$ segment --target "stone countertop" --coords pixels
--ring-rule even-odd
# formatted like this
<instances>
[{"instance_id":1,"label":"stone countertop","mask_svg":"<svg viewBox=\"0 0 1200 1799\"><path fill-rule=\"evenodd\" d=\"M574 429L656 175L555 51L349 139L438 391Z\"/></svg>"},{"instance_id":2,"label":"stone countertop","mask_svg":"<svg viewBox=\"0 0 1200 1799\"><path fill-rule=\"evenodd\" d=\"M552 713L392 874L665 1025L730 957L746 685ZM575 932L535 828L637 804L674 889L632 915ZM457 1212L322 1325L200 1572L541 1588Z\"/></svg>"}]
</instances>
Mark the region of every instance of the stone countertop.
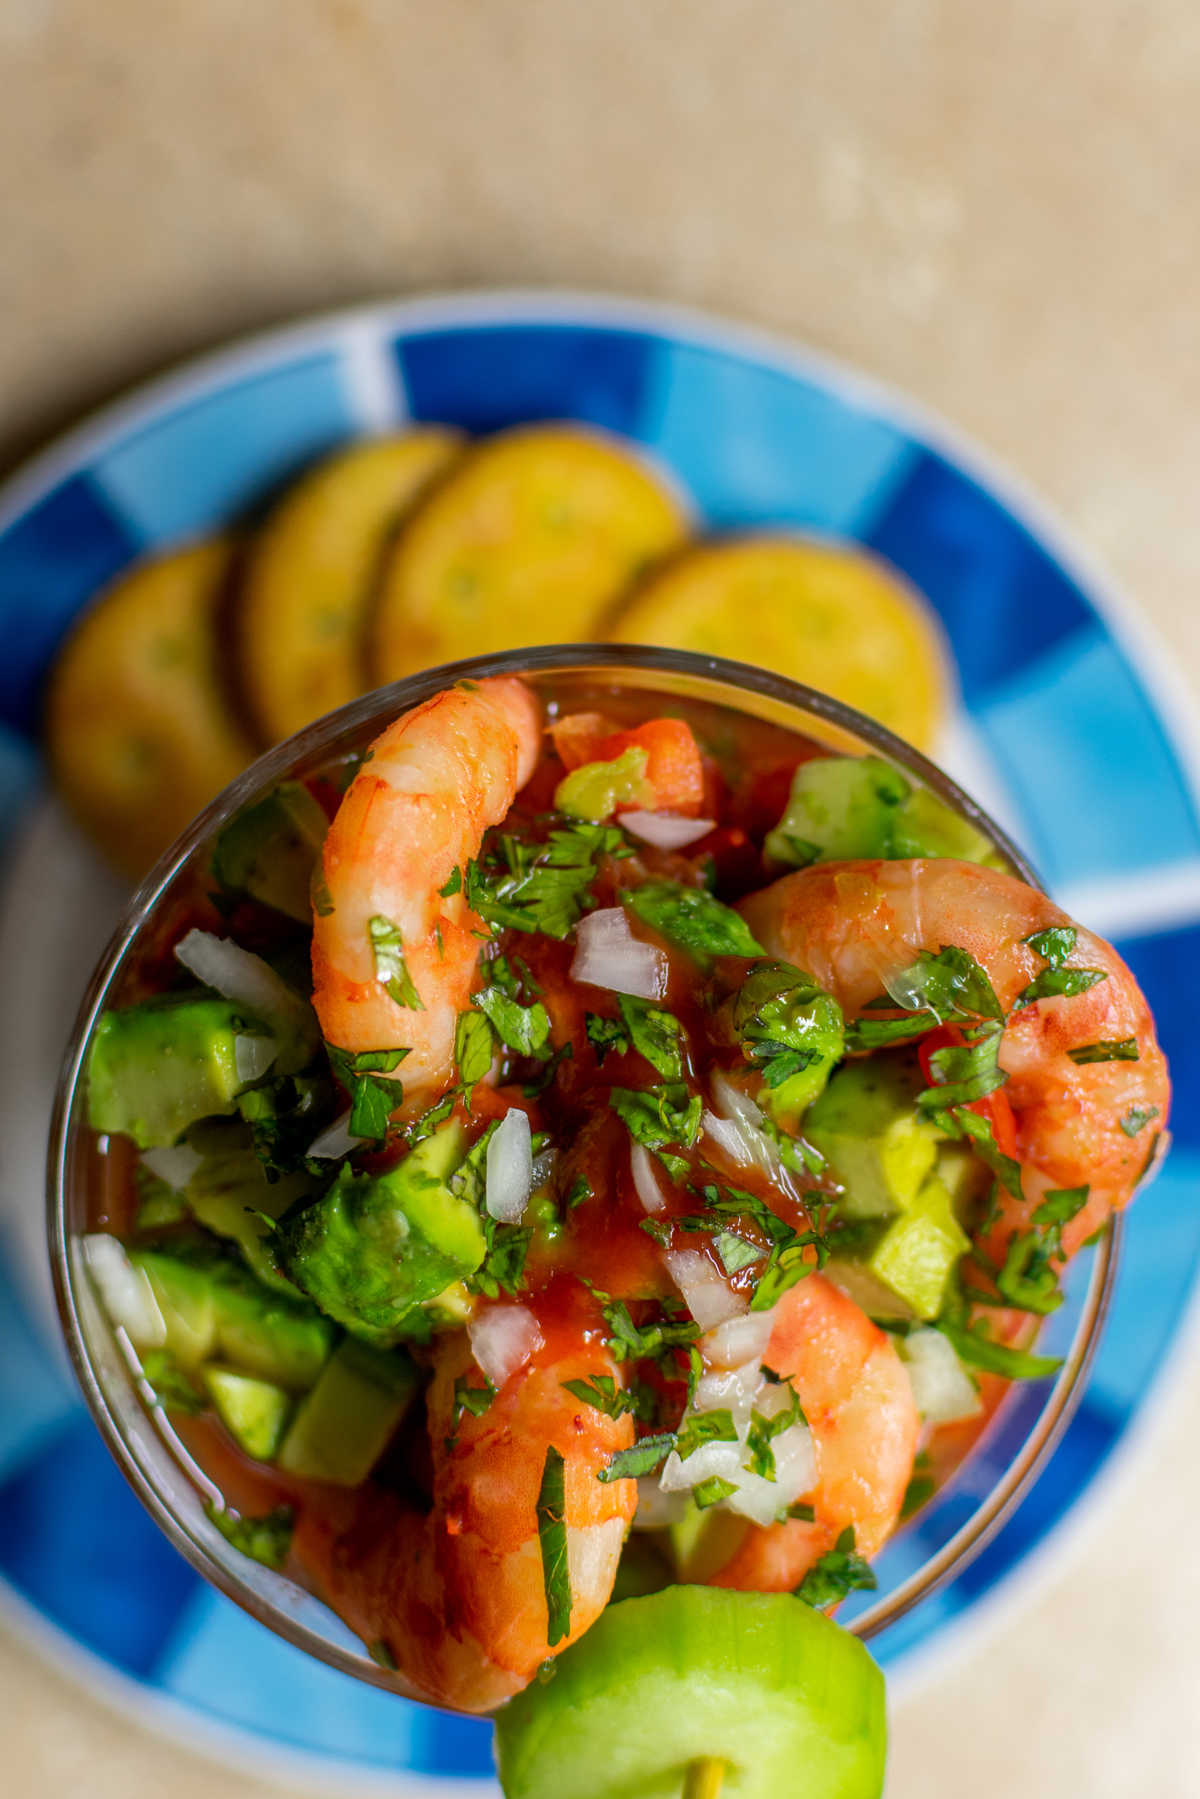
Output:
<instances>
[{"instance_id":1,"label":"stone countertop","mask_svg":"<svg viewBox=\"0 0 1200 1799\"><path fill-rule=\"evenodd\" d=\"M0 273L0 465L129 382L232 335L344 301L456 286L555 283L679 300L782 330L896 383L961 426L1044 494L1083 543L1140 602L1193 683L1200 677L1196 595L1200 579L1200 357L1197 353L1200 12L1185 0L1013 0L1001 10L949 0L871 0L830 8L794 0L629 0L217 0L180 10L145 0L8 0L0 10L0 223L6 248ZM1183 1353L1135 1450L1025 1587L896 1702L889 1799L1188 1797L1200 1789L1200 1558L1192 1543L1200 1483L1200 1368ZM0 1635L0 1706L8 1784L31 1799L81 1792L89 1799L248 1799L269 1789L142 1734Z\"/></svg>"}]
</instances>

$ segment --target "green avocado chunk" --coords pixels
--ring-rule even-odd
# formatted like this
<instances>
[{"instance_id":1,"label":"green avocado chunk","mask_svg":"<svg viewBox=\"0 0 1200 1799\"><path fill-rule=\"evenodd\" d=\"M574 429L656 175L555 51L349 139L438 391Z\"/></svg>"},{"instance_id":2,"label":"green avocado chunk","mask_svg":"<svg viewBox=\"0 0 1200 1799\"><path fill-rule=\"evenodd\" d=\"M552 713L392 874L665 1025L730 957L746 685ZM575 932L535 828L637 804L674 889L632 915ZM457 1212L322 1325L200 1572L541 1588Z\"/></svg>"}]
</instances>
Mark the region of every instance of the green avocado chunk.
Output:
<instances>
[{"instance_id":1,"label":"green avocado chunk","mask_svg":"<svg viewBox=\"0 0 1200 1799\"><path fill-rule=\"evenodd\" d=\"M700 1586L679 1586L609 1606L587 1633L558 1657L549 1683L535 1682L501 1709L496 1718L497 1761L505 1799L680 1799L690 1774L706 1763L724 1763L723 1799L880 1799L887 1743L883 1677L860 1641L793 1595L738 1592Z\"/></svg>"},{"instance_id":2,"label":"green avocado chunk","mask_svg":"<svg viewBox=\"0 0 1200 1799\"><path fill-rule=\"evenodd\" d=\"M224 889L243 892L300 922L311 925L312 909L310 890L312 875L330 823L323 808L302 783L288 780L261 799L242 810L218 836L213 855L213 873Z\"/></svg>"},{"instance_id":3,"label":"green avocado chunk","mask_svg":"<svg viewBox=\"0 0 1200 1799\"><path fill-rule=\"evenodd\" d=\"M322 1198L280 1222L275 1241L284 1270L321 1310L357 1336L380 1347L391 1347L406 1336L427 1332L428 1318L412 1319L409 1314L482 1265L487 1248L477 1208L451 1191L447 1180L463 1159L465 1141L462 1126L451 1122L423 1141L397 1166L380 1175L357 1173L345 1165Z\"/></svg>"},{"instance_id":4,"label":"green avocado chunk","mask_svg":"<svg viewBox=\"0 0 1200 1799\"><path fill-rule=\"evenodd\" d=\"M94 1033L88 1063L88 1110L90 1126L99 1133L126 1133L142 1148L174 1145L187 1127L205 1116L230 1113L245 1080L238 1072L237 1039L248 1034L264 1034L265 1026L247 1019L244 1010L219 997L191 995L156 999L104 1013Z\"/></svg>"},{"instance_id":5,"label":"green avocado chunk","mask_svg":"<svg viewBox=\"0 0 1200 1799\"><path fill-rule=\"evenodd\" d=\"M768 861L793 867L804 866L816 861L891 856L893 823L897 809L913 791L903 774L879 757L816 757L797 767L783 816L763 842Z\"/></svg>"},{"instance_id":6,"label":"green avocado chunk","mask_svg":"<svg viewBox=\"0 0 1200 1799\"><path fill-rule=\"evenodd\" d=\"M846 1219L887 1218L908 1208L934 1166L941 1137L935 1125L919 1115L915 1102L920 1080L912 1066L895 1056L877 1055L842 1063L804 1117L804 1137L824 1155L846 1188L838 1209Z\"/></svg>"},{"instance_id":7,"label":"green avocado chunk","mask_svg":"<svg viewBox=\"0 0 1200 1799\"><path fill-rule=\"evenodd\" d=\"M421 1382L415 1365L404 1350L382 1351L348 1336L331 1356L315 1386L300 1405L278 1452L278 1466L292 1475L354 1488L366 1480L412 1403Z\"/></svg>"},{"instance_id":8,"label":"green avocado chunk","mask_svg":"<svg viewBox=\"0 0 1200 1799\"><path fill-rule=\"evenodd\" d=\"M983 864L992 867L1004 867L1004 862L987 837L973 824L951 808L928 789L914 788L893 815L890 855L897 858L946 857Z\"/></svg>"},{"instance_id":9,"label":"green avocado chunk","mask_svg":"<svg viewBox=\"0 0 1200 1799\"><path fill-rule=\"evenodd\" d=\"M245 1144L222 1152L205 1156L186 1186L186 1200L197 1222L237 1245L256 1277L266 1286L294 1294L296 1290L277 1265L269 1219L278 1220L293 1205L315 1193L316 1181L304 1172L285 1175L273 1182L268 1180L261 1162L251 1146Z\"/></svg>"},{"instance_id":10,"label":"green avocado chunk","mask_svg":"<svg viewBox=\"0 0 1200 1799\"><path fill-rule=\"evenodd\" d=\"M826 1273L873 1317L932 1320L942 1309L948 1278L961 1256L970 1248L970 1241L955 1216L951 1193L936 1173L928 1178L906 1210L886 1224L866 1227L859 1253L851 1259L831 1259Z\"/></svg>"},{"instance_id":11,"label":"green avocado chunk","mask_svg":"<svg viewBox=\"0 0 1200 1799\"><path fill-rule=\"evenodd\" d=\"M130 1261L145 1270L163 1315L167 1334L165 1346L185 1368L219 1353L239 1370L296 1392L312 1387L331 1351L336 1331L307 1301L267 1289L240 1263L200 1243L173 1249L134 1249Z\"/></svg>"},{"instance_id":12,"label":"green avocado chunk","mask_svg":"<svg viewBox=\"0 0 1200 1799\"><path fill-rule=\"evenodd\" d=\"M278 1385L227 1368L209 1366L202 1371L202 1378L222 1422L245 1453L256 1460L269 1461L274 1455L292 1404L291 1396Z\"/></svg>"}]
</instances>

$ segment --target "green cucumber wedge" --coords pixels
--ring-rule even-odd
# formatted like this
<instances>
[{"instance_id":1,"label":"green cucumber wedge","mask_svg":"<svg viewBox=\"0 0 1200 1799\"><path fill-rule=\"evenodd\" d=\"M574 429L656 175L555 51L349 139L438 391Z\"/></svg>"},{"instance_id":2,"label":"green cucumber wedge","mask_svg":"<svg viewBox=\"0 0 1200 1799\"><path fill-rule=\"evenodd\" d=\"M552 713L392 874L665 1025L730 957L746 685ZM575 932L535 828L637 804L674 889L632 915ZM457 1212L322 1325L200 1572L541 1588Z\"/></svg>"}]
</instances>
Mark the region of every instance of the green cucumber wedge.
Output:
<instances>
[{"instance_id":1,"label":"green cucumber wedge","mask_svg":"<svg viewBox=\"0 0 1200 1799\"><path fill-rule=\"evenodd\" d=\"M829 1619L792 1596L685 1586L611 1605L587 1634L558 1658L547 1684L534 1683L502 1709L496 1717L498 1766L505 1799L680 1799L684 1792L714 1791L727 1799L878 1799L883 1790L886 1732L883 1676L861 1643Z\"/></svg>"}]
</instances>

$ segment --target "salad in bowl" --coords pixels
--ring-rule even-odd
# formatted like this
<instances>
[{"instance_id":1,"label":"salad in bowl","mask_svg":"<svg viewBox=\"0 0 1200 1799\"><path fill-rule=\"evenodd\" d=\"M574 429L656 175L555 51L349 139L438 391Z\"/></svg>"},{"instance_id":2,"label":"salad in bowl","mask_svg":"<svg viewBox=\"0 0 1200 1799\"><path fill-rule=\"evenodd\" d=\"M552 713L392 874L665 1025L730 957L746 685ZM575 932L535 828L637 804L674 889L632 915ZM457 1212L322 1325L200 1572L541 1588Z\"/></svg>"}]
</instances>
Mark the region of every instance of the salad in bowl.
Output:
<instances>
[{"instance_id":1,"label":"salad in bowl","mask_svg":"<svg viewBox=\"0 0 1200 1799\"><path fill-rule=\"evenodd\" d=\"M1110 1218L1128 1202L1165 1142L1169 1081L1146 1003L1116 951L1053 906L987 818L921 758L857 715L774 676L684 653L579 647L460 664L364 699L262 760L207 812L149 879L95 980L65 1074L52 1153L52 1230L63 1320L86 1394L121 1464L185 1553L251 1610L328 1659L434 1705L497 1717L500 1778L511 1796L761 1795L861 1799L882 1790L883 1682L862 1644L829 1616L846 1596L874 1588L873 1561L895 1532L949 1483L1020 1381L1048 1382L1059 1366L1035 1342L1077 1250L1104 1239L1065 1375L983 1522L1012 1500L1064 1416L1098 1318Z\"/></svg>"}]
</instances>

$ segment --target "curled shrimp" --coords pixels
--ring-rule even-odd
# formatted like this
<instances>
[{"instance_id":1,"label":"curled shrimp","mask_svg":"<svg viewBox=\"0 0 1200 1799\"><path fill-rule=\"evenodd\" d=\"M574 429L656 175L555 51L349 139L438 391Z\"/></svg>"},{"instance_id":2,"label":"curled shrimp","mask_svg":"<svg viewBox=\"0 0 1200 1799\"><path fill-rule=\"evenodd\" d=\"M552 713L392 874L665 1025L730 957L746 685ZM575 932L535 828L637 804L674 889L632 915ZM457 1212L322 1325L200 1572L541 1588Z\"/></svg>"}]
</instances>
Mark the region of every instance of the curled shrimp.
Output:
<instances>
[{"instance_id":1,"label":"curled shrimp","mask_svg":"<svg viewBox=\"0 0 1200 1799\"><path fill-rule=\"evenodd\" d=\"M613 1454L633 1442L633 1420L612 1418L574 1396L564 1383L608 1378L621 1388L620 1371L600 1339L582 1290L577 1287L571 1307L540 1316L523 1306L536 1325L534 1353L503 1384L477 1416L457 1402L455 1388L487 1392L464 1331L437 1339L432 1382L427 1393L428 1439L433 1471L431 1507L425 1513L377 1483L344 1494L327 1489L305 1495L295 1537L297 1556L330 1604L369 1645L383 1645L403 1678L430 1702L470 1712L488 1712L526 1686L542 1664L591 1627L610 1598L625 1536L637 1502L634 1481L597 1478ZM567 1634L552 1645L537 1505L549 1448L562 1454L570 1611Z\"/></svg>"},{"instance_id":2,"label":"curled shrimp","mask_svg":"<svg viewBox=\"0 0 1200 1799\"><path fill-rule=\"evenodd\" d=\"M797 1395L812 1434L816 1476L810 1499L814 1516L746 1530L727 1560L707 1578L708 1584L758 1591L785 1591L794 1588L848 1526L854 1529L856 1550L867 1558L876 1554L896 1526L911 1476L921 1428L909 1377L891 1338L876 1326L857 1305L821 1275L811 1274L792 1287L780 1301L762 1362L789 1382Z\"/></svg>"},{"instance_id":3,"label":"curled shrimp","mask_svg":"<svg viewBox=\"0 0 1200 1799\"><path fill-rule=\"evenodd\" d=\"M442 1088L451 1078L455 1018L467 1005L480 949L478 920L464 897L464 871L490 826L500 823L535 766L542 734L539 704L519 678L498 677L475 683L458 683L399 718L376 739L343 799L325 840L313 935L313 1003L326 1040L350 1053L404 1047L409 1052L396 1072L410 1096Z\"/></svg>"},{"instance_id":4,"label":"curled shrimp","mask_svg":"<svg viewBox=\"0 0 1200 1799\"><path fill-rule=\"evenodd\" d=\"M1130 970L1110 945L1074 923L1037 890L1003 872L949 859L824 863L787 876L744 901L740 909L764 947L807 970L840 1001L848 1018L858 1017L923 950L934 953L951 944L967 951L984 968L1006 1017L998 1058L1015 1121L1024 1197L1019 1203L1004 1195L1002 1225L1006 1234L1021 1228L1048 1191L1087 1187L1087 1201L1063 1230L1063 1252L1070 1254L1133 1196L1166 1120L1170 1094L1168 1074L1148 1006ZM1047 965L1027 939L1054 926L1076 932L1066 967L1100 970L1104 978L1074 996L1047 997L1013 1009L1023 991ZM1121 1059L1075 1060L1070 1053L1122 1044Z\"/></svg>"}]
</instances>

